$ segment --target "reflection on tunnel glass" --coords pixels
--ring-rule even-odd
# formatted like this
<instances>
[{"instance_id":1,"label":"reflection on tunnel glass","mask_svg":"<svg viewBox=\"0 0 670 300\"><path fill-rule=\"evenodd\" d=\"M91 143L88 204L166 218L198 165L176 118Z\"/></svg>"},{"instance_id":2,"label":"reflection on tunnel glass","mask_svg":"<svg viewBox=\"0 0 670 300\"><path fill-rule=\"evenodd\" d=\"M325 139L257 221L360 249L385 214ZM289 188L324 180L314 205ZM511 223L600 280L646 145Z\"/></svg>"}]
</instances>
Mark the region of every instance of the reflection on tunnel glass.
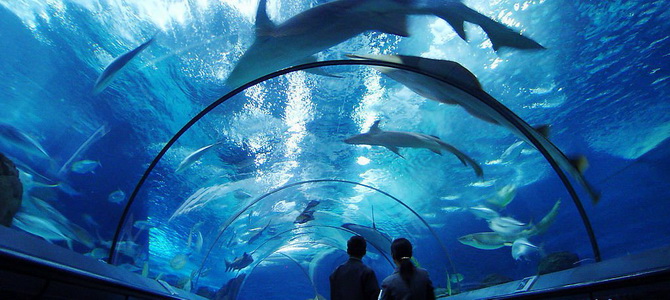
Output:
<instances>
[{"instance_id":1,"label":"reflection on tunnel glass","mask_svg":"<svg viewBox=\"0 0 670 300\"><path fill-rule=\"evenodd\" d=\"M379 283L398 269L391 241L404 236L413 242L412 255L400 257L405 270L427 270L437 298L523 279L522 289L531 289L536 277L666 245L670 227L663 199L667 198L667 154L668 68L661 63L670 42L659 23L670 7L663 1L563 4L544 1L474 3L455 1L247 1L166 3L160 0L82 1L61 0L15 5L0 3L2 38L0 101L0 223L103 263L111 263L128 272L212 299L324 299L332 295L329 275L349 259L346 242L353 236L363 237L369 246L361 262L370 267Z\"/></svg>"}]
</instances>

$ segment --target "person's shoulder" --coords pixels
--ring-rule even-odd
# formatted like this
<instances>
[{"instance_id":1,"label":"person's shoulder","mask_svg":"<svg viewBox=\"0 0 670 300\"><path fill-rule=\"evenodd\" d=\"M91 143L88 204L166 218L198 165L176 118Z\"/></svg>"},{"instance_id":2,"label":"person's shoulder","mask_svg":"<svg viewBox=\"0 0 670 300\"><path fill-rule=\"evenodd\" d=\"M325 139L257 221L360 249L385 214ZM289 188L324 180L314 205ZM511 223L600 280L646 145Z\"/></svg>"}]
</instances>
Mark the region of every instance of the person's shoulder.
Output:
<instances>
[{"instance_id":1,"label":"person's shoulder","mask_svg":"<svg viewBox=\"0 0 670 300\"><path fill-rule=\"evenodd\" d=\"M419 275L420 273L420 276L425 278L429 278L429 272L425 269L421 268L417 268L416 270Z\"/></svg>"},{"instance_id":2,"label":"person's shoulder","mask_svg":"<svg viewBox=\"0 0 670 300\"><path fill-rule=\"evenodd\" d=\"M395 280L399 277L399 273L395 272L394 273L386 277L382 282L384 285L385 283L387 284L394 281Z\"/></svg>"}]
</instances>

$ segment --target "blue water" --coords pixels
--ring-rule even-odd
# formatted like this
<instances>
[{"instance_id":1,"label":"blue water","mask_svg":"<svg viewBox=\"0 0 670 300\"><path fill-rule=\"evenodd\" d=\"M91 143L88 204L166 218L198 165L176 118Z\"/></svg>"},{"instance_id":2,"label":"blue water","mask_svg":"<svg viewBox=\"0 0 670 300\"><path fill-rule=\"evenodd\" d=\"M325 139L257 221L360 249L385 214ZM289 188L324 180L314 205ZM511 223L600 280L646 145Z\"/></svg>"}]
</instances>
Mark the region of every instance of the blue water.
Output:
<instances>
[{"instance_id":1,"label":"blue water","mask_svg":"<svg viewBox=\"0 0 670 300\"><path fill-rule=\"evenodd\" d=\"M139 274L146 263L150 279L158 277L179 286L192 277L192 291L217 290L236 275L247 274L237 299L304 299L314 297L314 290L328 297L328 274L345 259L347 232L338 229L346 222L372 227L373 209L376 228L392 237L408 237L415 244L415 259L429 271L436 287L446 288L446 274L462 273L461 291L477 287L485 276L496 273L515 280L535 273L542 254L569 250L589 264L595 258L582 221L567 191L542 155L525 143L512 156L502 157L504 151L520 139L506 129L480 121L458 107L430 102L368 67L324 67L343 79L296 72L254 86L219 106L184 134L158 163L135 199L122 234L127 250L115 262ZM108 251L125 204L141 176L168 140L197 113L230 90L224 83L235 63L252 42L256 1L80 1L76 0L30 1L0 0L0 121L21 130L40 143L51 156L50 161L32 157L10 144L0 144L1 151L61 188L32 186L24 192L24 203L35 197L46 201L95 240L94 249L75 241L73 250L90 256L93 250ZM603 195L595 206L576 183L604 260L670 244L669 194L670 141L670 3L663 1L464 1L468 6L533 38L548 49L541 51L506 50L495 54L481 29L466 23L470 42L463 42L445 22L432 16L412 17L408 39L377 32L364 33L318 54L320 60L343 59L345 54L403 54L458 61L478 77L482 88L532 125L551 124L551 141L567 154L585 154L591 165L584 175ZM540 221L560 198L562 205L548 232L529 239L543 250L517 262L506 247L487 251L459 243L458 236L490 231L485 221L477 218L466 208L483 204L505 186L515 187L516 197L500 214L527 223ZM348 145L341 140L365 131L378 118L384 130L412 131L438 136L480 162L485 174L481 180L448 153L440 156L423 149L401 149L404 160L385 148ZM135 58L101 94L93 95L93 85L102 70L115 58L154 36L155 41ZM101 162L95 173L56 172L101 125L109 131L80 152L74 161L87 159ZM363 183L392 195L414 210L435 231L435 237L419 218L393 199L371 189L341 182L303 184L273 193L244 211L245 206L268 192L288 184L315 179L337 179ZM324 1L268 1L269 17L279 23ZM380 280L392 272L389 262L371 246L364 262L374 267ZM218 141L222 142L181 174L173 171L193 151ZM255 261L240 272L225 272L225 262L250 252ZM183 202L205 187L210 201L175 215ZM300 225L293 222L310 200L320 200L312 221ZM125 193L124 203L110 203L108 196L119 189ZM143 231L131 224L147 219L153 226ZM245 242L267 224L266 229L252 245ZM195 246L202 235L202 247Z\"/></svg>"}]
</instances>

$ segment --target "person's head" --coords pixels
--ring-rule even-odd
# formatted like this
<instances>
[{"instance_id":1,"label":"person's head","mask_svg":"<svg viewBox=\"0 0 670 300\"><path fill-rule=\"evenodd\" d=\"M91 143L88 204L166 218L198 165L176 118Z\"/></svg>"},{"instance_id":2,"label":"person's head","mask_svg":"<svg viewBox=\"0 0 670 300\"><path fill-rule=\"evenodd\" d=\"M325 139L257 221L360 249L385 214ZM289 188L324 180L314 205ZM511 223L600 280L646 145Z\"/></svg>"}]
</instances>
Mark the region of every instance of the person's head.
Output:
<instances>
[{"instance_id":1,"label":"person's head","mask_svg":"<svg viewBox=\"0 0 670 300\"><path fill-rule=\"evenodd\" d=\"M399 271L403 280L409 284L415 268L411 261L412 253L412 245L408 239L402 238L398 238L393 241L391 247L391 251L394 261L399 267Z\"/></svg>"},{"instance_id":2,"label":"person's head","mask_svg":"<svg viewBox=\"0 0 670 300\"><path fill-rule=\"evenodd\" d=\"M393 241L391 247L391 251L394 261L399 262L404 259L410 259L412 256L412 245L408 239L402 238L398 238Z\"/></svg>"},{"instance_id":3,"label":"person's head","mask_svg":"<svg viewBox=\"0 0 670 300\"><path fill-rule=\"evenodd\" d=\"M361 258L366 254L366 240L361 236L355 235L350 238L347 243L347 252L350 256L354 257Z\"/></svg>"}]
</instances>

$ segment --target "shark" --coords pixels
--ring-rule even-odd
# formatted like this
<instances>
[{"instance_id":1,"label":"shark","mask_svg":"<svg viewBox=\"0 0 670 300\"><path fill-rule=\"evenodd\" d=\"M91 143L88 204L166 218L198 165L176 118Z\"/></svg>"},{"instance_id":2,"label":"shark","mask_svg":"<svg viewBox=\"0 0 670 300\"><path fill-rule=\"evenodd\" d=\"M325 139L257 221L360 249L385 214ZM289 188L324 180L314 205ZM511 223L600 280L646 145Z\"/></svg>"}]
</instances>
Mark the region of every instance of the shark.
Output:
<instances>
[{"instance_id":1,"label":"shark","mask_svg":"<svg viewBox=\"0 0 670 300\"><path fill-rule=\"evenodd\" d=\"M410 36L408 29L408 17L414 15L431 15L441 18L450 24L462 39L467 40L464 23L469 22L480 26L489 37L495 50L505 47L524 49L545 49L539 43L479 13L458 1L446 1L437 5L423 6L415 5L415 1L401 0L337 0L318 5L293 16L280 24L276 24L269 19L266 9L268 0L260 0L256 14L254 42L243 54L228 77L226 84L231 88L236 88L248 81L290 66L315 60L314 55L320 52L365 32L379 32L404 37Z\"/></svg>"},{"instance_id":2,"label":"shark","mask_svg":"<svg viewBox=\"0 0 670 300\"><path fill-rule=\"evenodd\" d=\"M0 122L0 147L13 148L22 151L31 155L42 159L51 160L50 156L41 144L36 140L23 131L9 124Z\"/></svg>"},{"instance_id":3,"label":"shark","mask_svg":"<svg viewBox=\"0 0 670 300\"><path fill-rule=\"evenodd\" d=\"M389 235L381 231L376 227L376 223L374 217L374 208L372 208L372 227L351 223L346 223L340 226L347 229L348 229L365 238L368 243L372 245L381 252L386 255L390 254L392 239Z\"/></svg>"},{"instance_id":4,"label":"shark","mask_svg":"<svg viewBox=\"0 0 670 300\"><path fill-rule=\"evenodd\" d=\"M177 168L176 167L175 173L181 173L198 160L211 149L216 146L222 143L218 142L217 142L203 147L191 153L185 158L181 161Z\"/></svg>"},{"instance_id":5,"label":"shark","mask_svg":"<svg viewBox=\"0 0 670 300\"><path fill-rule=\"evenodd\" d=\"M436 77L438 80L415 72L387 67L373 67L383 74L400 83L421 96L441 103L461 106L472 115L487 122L504 127L537 149L540 150L528 137L523 134L522 128L547 151L551 159L557 163L559 167L575 179L586 191L594 204L600 200L600 194L586 180L583 173L589 163L584 156L568 157L548 139L548 125L532 127L517 115L508 109L500 102L484 91L476 76L457 62L452 61L401 55L349 55L350 58L376 61L391 62L409 66ZM519 128L513 123L519 124Z\"/></svg>"},{"instance_id":6,"label":"shark","mask_svg":"<svg viewBox=\"0 0 670 300\"><path fill-rule=\"evenodd\" d=\"M436 136L427 135L419 133L396 131L384 131L379 128L380 121L378 120L373 123L368 132L352 136L344 140L345 143L352 144L376 145L385 147L401 157L403 157L399 152L399 147L414 148L424 148L441 155L443 150L450 152L456 156L465 166L469 165L478 177L482 177L483 173L482 169L477 162L453 146L444 142Z\"/></svg>"},{"instance_id":7,"label":"shark","mask_svg":"<svg viewBox=\"0 0 670 300\"><path fill-rule=\"evenodd\" d=\"M135 48L119 56L112 61L103 71L99 76L94 84L93 93L98 94L103 91L129 62L149 46L153 42L155 37L153 37L148 40Z\"/></svg>"}]
</instances>

